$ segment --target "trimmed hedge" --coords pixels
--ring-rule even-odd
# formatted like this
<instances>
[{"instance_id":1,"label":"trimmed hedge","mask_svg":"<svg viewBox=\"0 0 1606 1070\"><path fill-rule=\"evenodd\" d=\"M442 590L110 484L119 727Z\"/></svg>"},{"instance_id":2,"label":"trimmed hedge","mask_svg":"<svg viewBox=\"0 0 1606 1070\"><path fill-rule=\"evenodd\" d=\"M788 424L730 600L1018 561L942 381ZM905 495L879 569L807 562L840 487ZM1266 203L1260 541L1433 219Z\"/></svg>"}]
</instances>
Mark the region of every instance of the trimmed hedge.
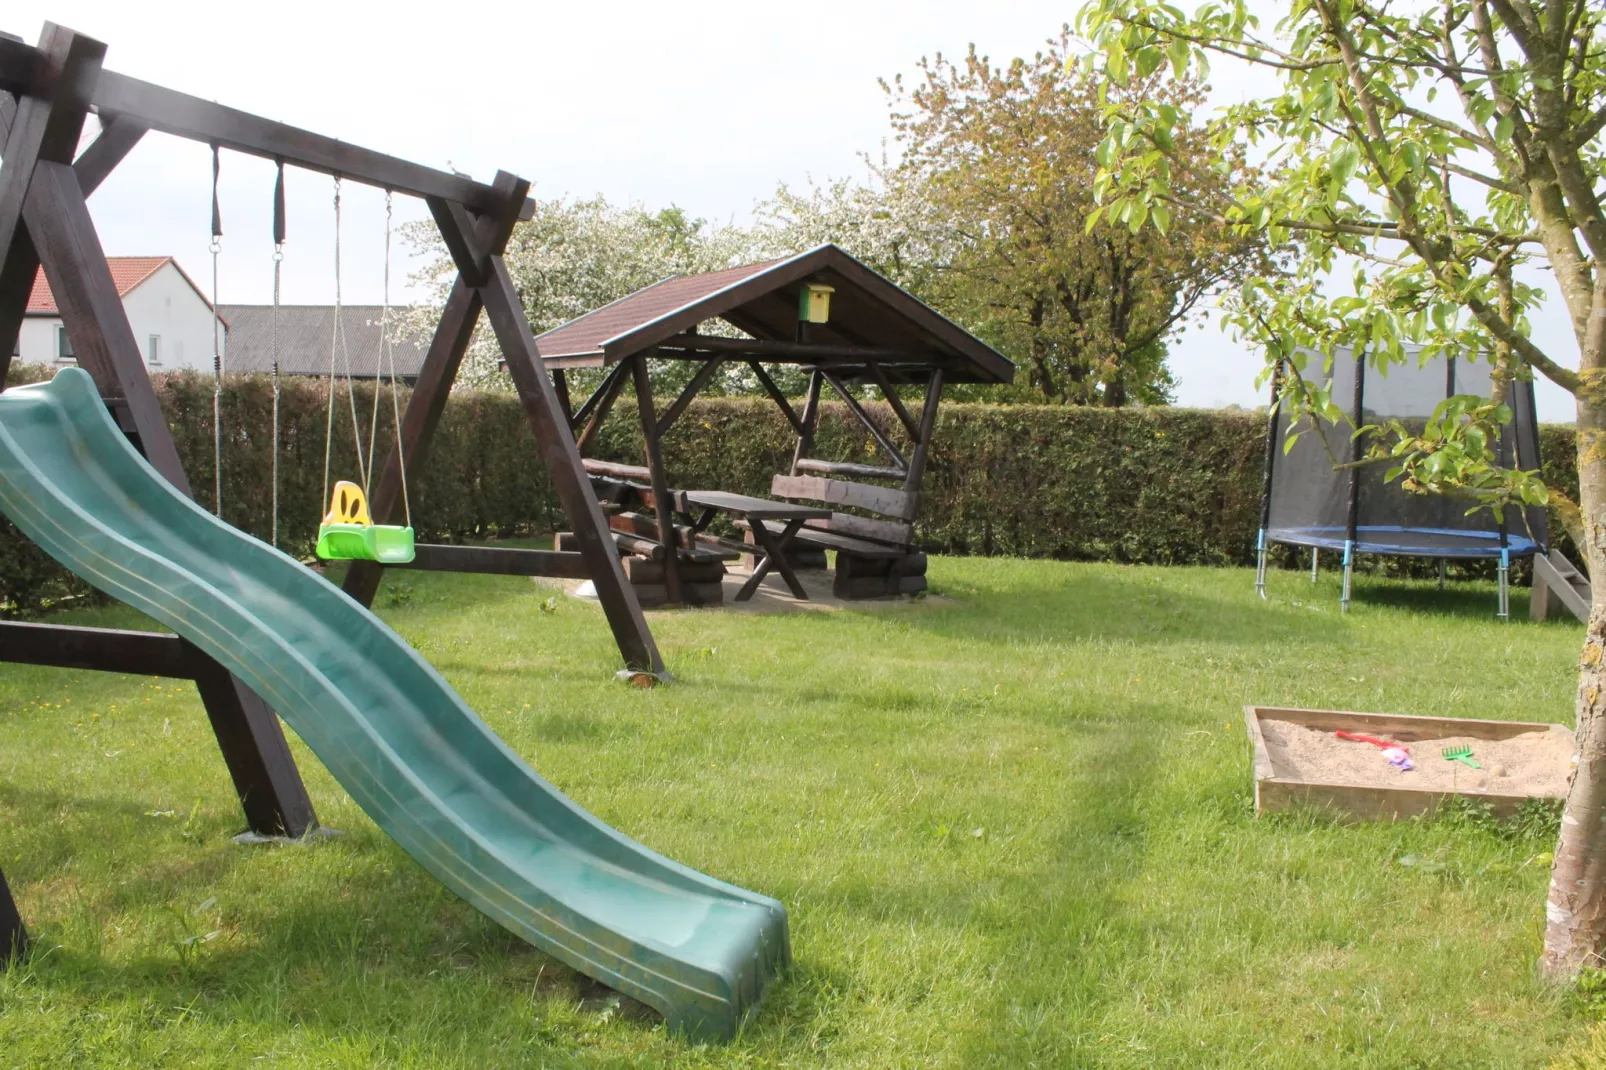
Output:
<instances>
[{"instance_id":1,"label":"trimmed hedge","mask_svg":"<svg viewBox=\"0 0 1606 1070\"><path fill-rule=\"evenodd\" d=\"M1265 419L1255 412L944 404L926 477L917 538L947 552L1167 564L1249 564L1259 517ZM507 393L454 392L411 495L414 525L421 541L458 541L549 532L565 523L517 398ZM692 404L663 443L673 484L767 494L771 476L789 465L793 439L787 423L772 403L763 398L707 398ZM271 528L272 389L264 376L230 379L224 392L224 519L262 539ZM326 390L316 381L287 380L281 400L280 546L298 557L309 555L322 511ZM155 383L199 502L213 502L212 380L200 373L158 375ZM0 519L0 613L30 613L89 592ZM875 464L875 442L840 404L825 405L815 454ZM624 398L599 435L595 455L640 464L639 432L633 403ZM1576 495L1572 428L1547 426L1542 433L1546 479ZM337 405L331 478L357 478L349 406ZM382 459L391 443L387 396L380 403L378 457ZM357 404L365 442L370 424L372 389L358 387ZM896 421L884 404L867 407L889 431ZM12 383L40 378L44 369L18 367Z\"/></svg>"}]
</instances>

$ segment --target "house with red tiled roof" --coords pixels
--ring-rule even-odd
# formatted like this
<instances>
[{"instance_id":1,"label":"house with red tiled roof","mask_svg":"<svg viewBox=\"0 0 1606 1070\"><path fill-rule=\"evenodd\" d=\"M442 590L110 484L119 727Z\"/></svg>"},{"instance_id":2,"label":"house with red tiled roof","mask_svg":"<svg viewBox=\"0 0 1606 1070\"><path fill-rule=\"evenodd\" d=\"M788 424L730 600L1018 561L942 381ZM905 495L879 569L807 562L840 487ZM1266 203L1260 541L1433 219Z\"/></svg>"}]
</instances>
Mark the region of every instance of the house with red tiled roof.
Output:
<instances>
[{"instance_id":1,"label":"house with red tiled roof","mask_svg":"<svg viewBox=\"0 0 1606 1070\"><path fill-rule=\"evenodd\" d=\"M206 297L172 257L108 257L108 264L143 358L151 371L212 368L214 313ZM36 277L13 358L22 362L58 365L74 363L72 347L43 270ZM220 330L226 333L227 325L220 321Z\"/></svg>"}]
</instances>

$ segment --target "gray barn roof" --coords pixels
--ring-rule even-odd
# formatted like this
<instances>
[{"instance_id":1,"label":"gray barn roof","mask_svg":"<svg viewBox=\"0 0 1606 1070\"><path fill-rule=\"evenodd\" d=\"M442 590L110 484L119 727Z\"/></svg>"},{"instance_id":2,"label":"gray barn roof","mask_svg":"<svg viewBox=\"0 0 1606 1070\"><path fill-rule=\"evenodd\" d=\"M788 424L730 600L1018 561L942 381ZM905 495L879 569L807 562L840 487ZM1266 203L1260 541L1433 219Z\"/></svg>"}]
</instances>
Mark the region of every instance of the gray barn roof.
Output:
<instances>
[{"instance_id":1,"label":"gray barn roof","mask_svg":"<svg viewBox=\"0 0 1606 1070\"><path fill-rule=\"evenodd\" d=\"M281 375L328 376L333 339L335 307L331 305L280 305L277 312L277 349ZM274 344L274 310L272 305L219 305L219 313L228 326L226 346L227 371L234 373L271 373ZM373 379L378 355L382 306L366 305L341 306L342 331L353 378ZM418 376L425 354L425 344L395 337L397 315L406 309L391 308L392 347L397 375L410 381ZM337 365L338 374L345 375L344 363Z\"/></svg>"}]
</instances>

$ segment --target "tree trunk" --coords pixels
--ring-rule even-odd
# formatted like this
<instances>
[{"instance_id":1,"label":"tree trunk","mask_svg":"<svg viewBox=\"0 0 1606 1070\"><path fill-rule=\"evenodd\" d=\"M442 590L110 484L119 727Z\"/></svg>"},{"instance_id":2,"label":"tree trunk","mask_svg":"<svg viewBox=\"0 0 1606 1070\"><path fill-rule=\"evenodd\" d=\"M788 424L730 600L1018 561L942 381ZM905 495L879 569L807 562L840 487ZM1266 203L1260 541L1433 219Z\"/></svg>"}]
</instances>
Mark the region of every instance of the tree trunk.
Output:
<instances>
[{"instance_id":1,"label":"tree trunk","mask_svg":"<svg viewBox=\"0 0 1606 1070\"><path fill-rule=\"evenodd\" d=\"M1566 803L1551 875L1544 948L1540 962L1541 973L1554 980L1570 981L1582 967L1601 967L1606 956L1606 583L1592 583L1593 602L1580 658L1576 704L1576 767ZM1591 576L1606 576L1606 516L1606 452L1606 407L1580 396L1577 408L1577 453L1585 554Z\"/></svg>"}]
</instances>

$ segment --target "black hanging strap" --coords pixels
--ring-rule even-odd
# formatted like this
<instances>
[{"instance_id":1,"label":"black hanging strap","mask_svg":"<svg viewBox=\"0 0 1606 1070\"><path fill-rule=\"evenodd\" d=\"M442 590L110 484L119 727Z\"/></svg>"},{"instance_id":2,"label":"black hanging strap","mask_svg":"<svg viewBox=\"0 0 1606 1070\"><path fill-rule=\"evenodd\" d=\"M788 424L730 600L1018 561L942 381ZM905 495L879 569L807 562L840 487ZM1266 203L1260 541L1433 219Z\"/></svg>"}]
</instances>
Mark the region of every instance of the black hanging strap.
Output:
<instances>
[{"instance_id":1,"label":"black hanging strap","mask_svg":"<svg viewBox=\"0 0 1606 1070\"><path fill-rule=\"evenodd\" d=\"M274 196L273 239L275 245L283 245L286 239L286 219L284 173L284 163L281 159L276 161L277 165L277 173Z\"/></svg>"},{"instance_id":2,"label":"black hanging strap","mask_svg":"<svg viewBox=\"0 0 1606 1070\"><path fill-rule=\"evenodd\" d=\"M221 219L218 191L220 168L220 157L218 145L212 144L212 211L211 234L214 239L221 237L223 233Z\"/></svg>"}]
</instances>

